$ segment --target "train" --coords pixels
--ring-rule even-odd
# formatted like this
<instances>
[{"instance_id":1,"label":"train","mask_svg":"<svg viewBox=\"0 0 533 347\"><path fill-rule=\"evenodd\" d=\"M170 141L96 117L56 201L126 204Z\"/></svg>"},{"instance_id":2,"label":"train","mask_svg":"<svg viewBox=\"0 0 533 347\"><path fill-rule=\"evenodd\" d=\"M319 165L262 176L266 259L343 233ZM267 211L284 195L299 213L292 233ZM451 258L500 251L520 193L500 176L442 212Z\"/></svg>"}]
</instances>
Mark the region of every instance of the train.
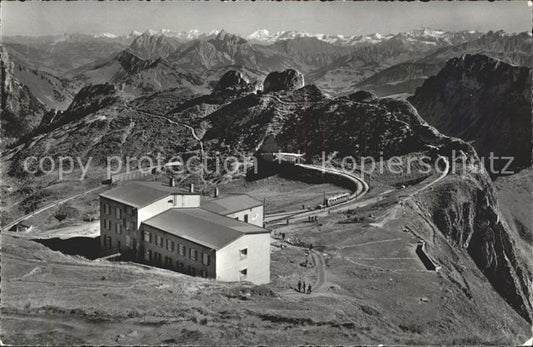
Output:
<instances>
[{"instance_id":1,"label":"train","mask_svg":"<svg viewBox=\"0 0 533 347\"><path fill-rule=\"evenodd\" d=\"M318 205L318 208L324 208L333 206L339 204L348 200L350 195L349 193L342 193L330 197L328 198L324 198L324 202L323 203Z\"/></svg>"}]
</instances>

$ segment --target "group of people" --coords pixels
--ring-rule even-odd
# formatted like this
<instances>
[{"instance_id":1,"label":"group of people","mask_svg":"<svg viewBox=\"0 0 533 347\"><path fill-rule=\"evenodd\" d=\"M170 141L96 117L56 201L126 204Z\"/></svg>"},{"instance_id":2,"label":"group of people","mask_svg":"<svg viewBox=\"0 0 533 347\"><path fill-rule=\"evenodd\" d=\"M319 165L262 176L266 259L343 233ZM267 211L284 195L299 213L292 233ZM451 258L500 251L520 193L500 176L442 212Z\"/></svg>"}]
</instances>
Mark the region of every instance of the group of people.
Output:
<instances>
[{"instance_id":1,"label":"group of people","mask_svg":"<svg viewBox=\"0 0 533 347\"><path fill-rule=\"evenodd\" d=\"M310 283L307 286L307 291L306 288L306 284L304 280L303 282L299 280L297 286L298 293L299 292L309 294L311 294L312 287Z\"/></svg>"},{"instance_id":2,"label":"group of people","mask_svg":"<svg viewBox=\"0 0 533 347\"><path fill-rule=\"evenodd\" d=\"M318 222L318 216L314 215L316 216L308 216L308 222Z\"/></svg>"}]
</instances>

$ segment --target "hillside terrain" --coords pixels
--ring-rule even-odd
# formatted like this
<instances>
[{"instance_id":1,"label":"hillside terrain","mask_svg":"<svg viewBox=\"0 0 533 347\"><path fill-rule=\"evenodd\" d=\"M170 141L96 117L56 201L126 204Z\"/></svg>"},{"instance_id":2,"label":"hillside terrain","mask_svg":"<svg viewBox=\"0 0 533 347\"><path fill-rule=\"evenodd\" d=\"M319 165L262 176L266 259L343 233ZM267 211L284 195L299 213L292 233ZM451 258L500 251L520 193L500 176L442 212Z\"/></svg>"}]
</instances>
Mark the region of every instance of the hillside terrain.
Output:
<instances>
[{"instance_id":1,"label":"hillside terrain","mask_svg":"<svg viewBox=\"0 0 533 347\"><path fill-rule=\"evenodd\" d=\"M506 168L507 160L500 160L495 163L495 169L509 171L531 166L532 162L532 146L531 137L533 132L531 118L531 70L527 67L518 67L481 55L467 55L460 58L451 59L437 75L426 80L413 96L409 99L424 119L430 124L446 135L457 137L470 141L480 156L484 158L488 169L490 153L498 157L514 157L512 164Z\"/></svg>"}]
</instances>

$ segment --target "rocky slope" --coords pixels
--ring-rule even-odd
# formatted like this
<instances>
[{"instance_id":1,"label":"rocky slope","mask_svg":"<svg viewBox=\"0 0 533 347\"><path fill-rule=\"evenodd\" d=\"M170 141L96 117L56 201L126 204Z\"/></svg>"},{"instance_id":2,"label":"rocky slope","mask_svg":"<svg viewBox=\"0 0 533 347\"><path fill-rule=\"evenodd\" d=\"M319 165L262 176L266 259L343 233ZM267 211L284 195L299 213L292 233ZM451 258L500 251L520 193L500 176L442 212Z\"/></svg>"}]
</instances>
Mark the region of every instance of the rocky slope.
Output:
<instances>
[{"instance_id":1,"label":"rocky slope","mask_svg":"<svg viewBox=\"0 0 533 347\"><path fill-rule=\"evenodd\" d=\"M531 323L533 319L533 295L531 285L533 274L530 257L531 245L516 237L517 231L513 220L507 219L498 202L496 193L489 177L478 162L463 168L457 175L450 175L434 189L418 196L411 208L430 218L421 223L429 223L432 228L423 228L421 224L411 225L412 230L417 230L428 243L432 254L436 256L436 260L449 270L445 273L461 286L467 297L473 298L472 284L465 278L464 269L460 268L458 258L446 256L448 246L452 248L454 253L466 252L485 276L497 292L526 320ZM436 238L435 232L441 233Z\"/></svg>"},{"instance_id":2,"label":"rocky slope","mask_svg":"<svg viewBox=\"0 0 533 347\"><path fill-rule=\"evenodd\" d=\"M179 46L179 42L176 40L168 37L164 35L152 35L146 32L134 39L134 41L130 44L129 49L131 51L136 55L143 59L151 59L164 58L173 53Z\"/></svg>"},{"instance_id":3,"label":"rocky slope","mask_svg":"<svg viewBox=\"0 0 533 347\"><path fill-rule=\"evenodd\" d=\"M15 74L22 72L22 67L11 60L6 51L2 48L1 55L1 66L2 92L1 107L2 111L1 128L2 145L4 146L12 142L29 133L40 121L40 119L46 110L46 106L34 96L29 87L23 81L19 80ZM24 72L28 71L24 67Z\"/></svg>"},{"instance_id":4,"label":"rocky slope","mask_svg":"<svg viewBox=\"0 0 533 347\"><path fill-rule=\"evenodd\" d=\"M483 55L467 55L449 61L437 75L428 79L416 92L410 100L425 120L444 134L461 138L472 143L480 155L488 161L491 151L497 156L511 156L515 158L510 169L524 168L531 165L532 151L531 96L531 71L526 67L516 67ZM498 160L495 167L498 171L504 168L506 160Z\"/></svg>"},{"instance_id":5,"label":"rocky slope","mask_svg":"<svg viewBox=\"0 0 533 347\"><path fill-rule=\"evenodd\" d=\"M181 68L174 66L165 59L160 58L152 59L143 59L129 50L125 50L105 61L93 63L82 67L73 72L73 78L78 84L83 85L109 83L116 85L124 94L135 96L147 95L156 92L179 87L186 87L192 90L205 92L207 90L202 86L203 82L200 77Z\"/></svg>"}]
</instances>

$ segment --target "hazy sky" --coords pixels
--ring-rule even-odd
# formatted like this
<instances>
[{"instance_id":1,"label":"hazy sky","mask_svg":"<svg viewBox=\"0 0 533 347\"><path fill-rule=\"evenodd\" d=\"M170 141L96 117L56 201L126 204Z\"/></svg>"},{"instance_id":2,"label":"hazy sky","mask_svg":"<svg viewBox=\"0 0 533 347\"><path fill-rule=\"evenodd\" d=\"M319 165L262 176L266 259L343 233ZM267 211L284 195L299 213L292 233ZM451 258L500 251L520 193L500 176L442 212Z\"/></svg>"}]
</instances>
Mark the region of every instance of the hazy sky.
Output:
<instances>
[{"instance_id":1,"label":"hazy sky","mask_svg":"<svg viewBox=\"0 0 533 347\"><path fill-rule=\"evenodd\" d=\"M272 31L293 30L315 33L338 34L395 33L425 26L445 30L476 30L485 31L502 29L509 32L531 31L531 9L527 1L477 2L383 3L373 2L254 2L240 1L236 2L202 1L187 2L183 1L149 2L132 1L128 2L94 1L58 2L1 2L2 19L1 27L3 35L40 35L70 33L83 33L92 34L103 32L126 34L133 30L144 31L150 28L158 30L162 28L178 31L197 29L204 31L223 28L230 32L245 35L262 28Z\"/></svg>"}]
</instances>

